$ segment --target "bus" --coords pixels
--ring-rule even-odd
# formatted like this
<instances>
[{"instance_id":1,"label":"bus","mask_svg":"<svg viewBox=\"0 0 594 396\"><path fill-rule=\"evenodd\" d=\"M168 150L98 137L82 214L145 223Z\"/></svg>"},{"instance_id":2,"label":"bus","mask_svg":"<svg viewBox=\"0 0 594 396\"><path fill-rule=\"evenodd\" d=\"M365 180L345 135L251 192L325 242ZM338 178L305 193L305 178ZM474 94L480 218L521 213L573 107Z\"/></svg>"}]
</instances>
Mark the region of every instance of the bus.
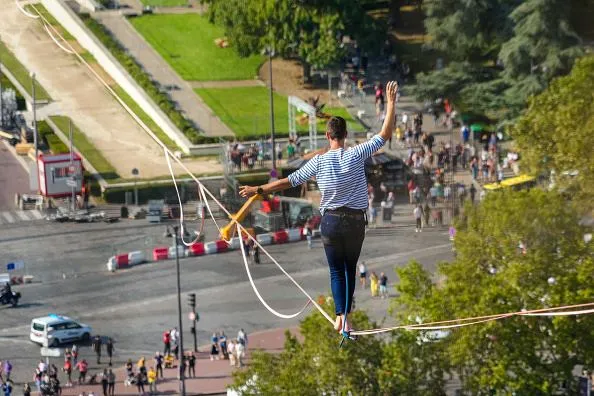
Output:
<instances>
[{"instance_id":1,"label":"bus","mask_svg":"<svg viewBox=\"0 0 594 396\"><path fill-rule=\"evenodd\" d=\"M509 189L516 191L527 190L532 188L536 186L537 181L535 177L527 175L521 175L511 178L505 179L499 183L492 183L483 185L483 189L488 192Z\"/></svg>"}]
</instances>

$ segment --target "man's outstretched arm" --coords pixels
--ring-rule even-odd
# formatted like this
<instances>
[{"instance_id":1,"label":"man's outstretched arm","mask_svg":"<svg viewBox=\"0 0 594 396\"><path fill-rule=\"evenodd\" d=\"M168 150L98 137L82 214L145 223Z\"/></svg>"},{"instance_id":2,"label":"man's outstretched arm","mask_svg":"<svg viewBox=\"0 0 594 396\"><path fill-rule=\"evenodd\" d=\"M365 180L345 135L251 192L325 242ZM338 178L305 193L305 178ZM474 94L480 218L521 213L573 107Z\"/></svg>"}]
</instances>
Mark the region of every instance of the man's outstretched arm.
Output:
<instances>
[{"instance_id":1,"label":"man's outstretched arm","mask_svg":"<svg viewBox=\"0 0 594 396\"><path fill-rule=\"evenodd\" d=\"M386 116L381 130L379 136L383 138L385 142L386 141L391 140L394 128L395 108L396 99L398 91L398 83L395 81L389 81L386 87L387 97L387 105Z\"/></svg>"}]
</instances>

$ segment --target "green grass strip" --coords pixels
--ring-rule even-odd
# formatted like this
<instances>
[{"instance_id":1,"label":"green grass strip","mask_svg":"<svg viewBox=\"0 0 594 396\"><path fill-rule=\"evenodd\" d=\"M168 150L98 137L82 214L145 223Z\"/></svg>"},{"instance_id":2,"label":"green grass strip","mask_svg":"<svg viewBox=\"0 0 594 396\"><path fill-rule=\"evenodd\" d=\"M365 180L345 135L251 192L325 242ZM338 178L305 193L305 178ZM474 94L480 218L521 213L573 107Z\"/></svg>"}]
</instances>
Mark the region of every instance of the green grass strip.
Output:
<instances>
[{"instance_id":1,"label":"green grass strip","mask_svg":"<svg viewBox=\"0 0 594 396\"><path fill-rule=\"evenodd\" d=\"M4 43L0 41L0 61L10 72L26 91L32 97L32 80L29 72L17 59L12 52L8 49ZM36 100L47 101L51 100L51 98L45 89L36 80L35 84L36 96Z\"/></svg>"},{"instance_id":2,"label":"green grass strip","mask_svg":"<svg viewBox=\"0 0 594 396\"><path fill-rule=\"evenodd\" d=\"M95 147L79 129L76 125L73 125L73 143L76 149L101 175L104 179L112 181L120 178L114 167L110 164L100 151L95 148ZM69 136L69 132L70 118L65 116L50 116L51 121L54 123L65 136Z\"/></svg>"}]
</instances>

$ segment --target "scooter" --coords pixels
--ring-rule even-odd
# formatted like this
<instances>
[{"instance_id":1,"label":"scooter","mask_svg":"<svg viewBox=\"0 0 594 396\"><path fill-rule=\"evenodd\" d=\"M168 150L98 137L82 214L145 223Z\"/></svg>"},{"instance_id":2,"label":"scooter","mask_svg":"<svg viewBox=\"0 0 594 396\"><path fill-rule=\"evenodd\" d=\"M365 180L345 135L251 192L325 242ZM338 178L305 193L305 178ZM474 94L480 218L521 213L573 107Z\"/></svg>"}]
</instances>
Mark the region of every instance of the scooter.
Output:
<instances>
[{"instance_id":1,"label":"scooter","mask_svg":"<svg viewBox=\"0 0 594 396\"><path fill-rule=\"evenodd\" d=\"M8 305L9 304L13 307L17 307L19 300L21 296L20 292L11 291L10 293L5 293L0 296L0 304L4 305Z\"/></svg>"}]
</instances>

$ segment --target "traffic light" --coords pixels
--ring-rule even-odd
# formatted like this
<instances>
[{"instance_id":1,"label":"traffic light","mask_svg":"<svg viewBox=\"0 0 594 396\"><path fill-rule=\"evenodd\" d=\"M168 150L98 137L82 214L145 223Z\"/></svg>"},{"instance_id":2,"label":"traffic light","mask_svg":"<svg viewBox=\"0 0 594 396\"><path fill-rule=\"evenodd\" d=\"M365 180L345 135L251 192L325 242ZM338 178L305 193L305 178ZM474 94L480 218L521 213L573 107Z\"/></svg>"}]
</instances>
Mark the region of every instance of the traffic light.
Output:
<instances>
[{"instance_id":1,"label":"traffic light","mask_svg":"<svg viewBox=\"0 0 594 396\"><path fill-rule=\"evenodd\" d=\"M192 293L188 294L188 304L190 307L195 308L196 304L196 295L195 293Z\"/></svg>"}]
</instances>

